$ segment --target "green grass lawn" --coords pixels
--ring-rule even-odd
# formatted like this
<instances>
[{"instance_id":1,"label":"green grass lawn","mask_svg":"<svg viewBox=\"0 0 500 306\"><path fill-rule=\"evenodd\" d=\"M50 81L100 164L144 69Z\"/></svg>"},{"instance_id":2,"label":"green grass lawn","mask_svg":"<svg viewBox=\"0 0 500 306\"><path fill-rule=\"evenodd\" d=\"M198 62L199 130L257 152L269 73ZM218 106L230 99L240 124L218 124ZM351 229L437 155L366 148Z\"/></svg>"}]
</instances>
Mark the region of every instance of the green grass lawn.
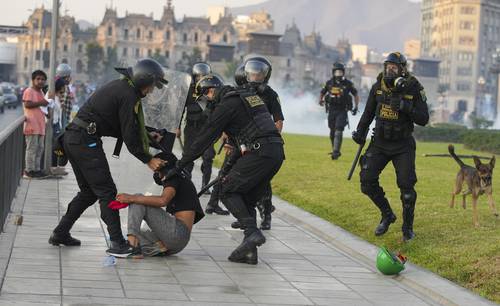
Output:
<instances>
[{"instance_id":1,"label":"green grass lawn","mask_svg":"<svg viewBox=\"0 0 500 306\"><path fill-rule=\"evenodd\" d=\"M401 242L402 209L393 166L388 165L381 176L380 182L398 218L396 222L383 237L375 237L373 232L380 219L379 211L360 190L358 167L351 181L345 180L357 147L353 141L345 139L341 158L333 162L327 154L331 150L329 137L286 134L285 138L286 160L279 172L272 182L274 194L377 245L385 245L392 249L399 250L409 257L410 262L428 269L448 279L472 290L493 301L500 302L500 219L494 217L488 208L486 196L482 196L479 201L479 219L481 227L477 229L473 227L472 220L471 200L469 196L467 210L461 208L461 197L457 197L454 210L449 207L450 198L458 166L452 158L440 158L422 157L422 153L447 153L447 143L418 143L416 165L418 181L416 188L418 196L415 214L414 230L417 236L412 242L405 244ZM494 178L494 197L500 212L500 189ZM474 154L489 155L464 149L462 145L455 145L457 154ZM466 159L466 164L473 164L472 159Z\"/></svg>"}]
</instances>

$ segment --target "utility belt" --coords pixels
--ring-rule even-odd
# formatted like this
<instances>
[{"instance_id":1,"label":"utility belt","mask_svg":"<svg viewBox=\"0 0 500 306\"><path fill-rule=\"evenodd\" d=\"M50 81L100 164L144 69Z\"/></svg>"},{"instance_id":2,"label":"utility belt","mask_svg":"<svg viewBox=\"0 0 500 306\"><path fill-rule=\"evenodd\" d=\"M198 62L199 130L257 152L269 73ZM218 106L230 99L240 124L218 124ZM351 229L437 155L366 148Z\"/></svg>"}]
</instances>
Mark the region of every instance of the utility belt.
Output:
<instances>
[{"instance_id":1,"label":"utility belt","mask_svg":"<svg viewBox=\"0 0 500 306\"><path fill-rule=\"evenodd\" d=\"M376 124L374 132L374 136L379 139L382 139L390 141L396 141L406 139L412 135L412 131L411 127L406 124L399 123L386 121L380 119Z\"/></svg>"},{"instance_id":2,"label":"utility belt","mask_svg":"<svg viewBox=\"0 0 500 306\"><path fill-rule=\"evenodd\" d=\"M271 136L267 137L261 137L257 138L253 141L248 143L239 143L240 150L242 155L249 152L256 151L260 149L262 145L271 144L276 143L283 144L284 142L282 138L277 136Z\"/></svg>"},{"instance_id":3,"label":"utility belt","mask_svg":"<svg viewBox=\"0 0 500 306\"><path fill-rule=\"evenodd\" d=\"M77 117L76 116L70 124L71 127L71 124L75 125L75 126L83 129L90 135L95 135L97 132L97 126L95 122L87 122Z\"/></svg>"}]
</instances>

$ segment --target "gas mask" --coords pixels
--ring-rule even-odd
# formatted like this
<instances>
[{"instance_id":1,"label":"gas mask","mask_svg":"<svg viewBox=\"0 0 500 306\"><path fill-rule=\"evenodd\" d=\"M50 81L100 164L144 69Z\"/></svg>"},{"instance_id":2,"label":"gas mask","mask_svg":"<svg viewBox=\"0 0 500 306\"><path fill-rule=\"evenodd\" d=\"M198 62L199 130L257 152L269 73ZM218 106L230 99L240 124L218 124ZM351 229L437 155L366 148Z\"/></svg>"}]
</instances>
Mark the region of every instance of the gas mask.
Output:
<instances>
[{"instance_id":1,"label":"gas mask","mask_svg":"<svg viewBox=\"0 0 500 306\"><path fill-rule=\"evenodd\" d=\"M341 81L344 79L344 71L340 70L335 70L334 73L334 78L336 82L340 82Z\"/></svg>"}]
</instances>

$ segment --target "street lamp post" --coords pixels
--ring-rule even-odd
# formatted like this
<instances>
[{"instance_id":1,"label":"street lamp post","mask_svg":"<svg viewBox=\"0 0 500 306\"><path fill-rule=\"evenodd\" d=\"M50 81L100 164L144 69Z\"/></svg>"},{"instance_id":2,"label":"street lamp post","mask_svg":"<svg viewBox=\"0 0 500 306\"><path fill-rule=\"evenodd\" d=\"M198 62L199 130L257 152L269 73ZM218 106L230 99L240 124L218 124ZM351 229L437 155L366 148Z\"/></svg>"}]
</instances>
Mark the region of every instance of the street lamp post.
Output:
<instances>
[{"instance_id":1,"label":"street lamp post","mask_svg":"<svg viewBox=\"0 0 500 306\"><path fill-rule=\"evenodd\" d=\"M55 93L55 81L56 61L57 41L57 37L59 16L59 0L53 0L52 12L51 29L51 46L50 50L49 73L49 93ZM46 126L45 140L44 161L44 169L46 173L51 173L50 169L52 164L53 131L52 126L53 114L53 110L50 108L48 108L48 118Z\"/></svg>"}]
</instances>

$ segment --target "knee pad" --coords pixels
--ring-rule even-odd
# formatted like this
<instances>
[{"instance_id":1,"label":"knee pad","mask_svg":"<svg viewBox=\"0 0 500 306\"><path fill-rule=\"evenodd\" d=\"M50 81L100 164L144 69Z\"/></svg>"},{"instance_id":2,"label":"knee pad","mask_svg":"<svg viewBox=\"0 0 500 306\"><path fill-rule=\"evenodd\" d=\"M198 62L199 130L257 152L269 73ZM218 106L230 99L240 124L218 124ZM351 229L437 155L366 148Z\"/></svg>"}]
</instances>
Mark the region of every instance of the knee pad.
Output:
<instances>
[{"instance_id":1,"label":"knee pad","mask_svg":"<svg viewBox=\"0 0 500 306\"><path fill-rule=\"evenodd\" d=\"M401 197L400 197L403 204L404 208L411 208L415 206L415 204L417 197L416 191L413 189L408 189L404 190L401 190Z\"/></svg>"},{"instance_id":2,"label":"knee pad","mask_svg":"<svg viewBox=\"0 0 500 306\"><path fill-rule=\"evenodd\" d=\"M366 195L370 197L374 197L378 195L382 195L383 196L385 195L382 189L378 183L379 182L363 182L362 180L361 185L361 191Z\"/></svg>"}]
</instances>

